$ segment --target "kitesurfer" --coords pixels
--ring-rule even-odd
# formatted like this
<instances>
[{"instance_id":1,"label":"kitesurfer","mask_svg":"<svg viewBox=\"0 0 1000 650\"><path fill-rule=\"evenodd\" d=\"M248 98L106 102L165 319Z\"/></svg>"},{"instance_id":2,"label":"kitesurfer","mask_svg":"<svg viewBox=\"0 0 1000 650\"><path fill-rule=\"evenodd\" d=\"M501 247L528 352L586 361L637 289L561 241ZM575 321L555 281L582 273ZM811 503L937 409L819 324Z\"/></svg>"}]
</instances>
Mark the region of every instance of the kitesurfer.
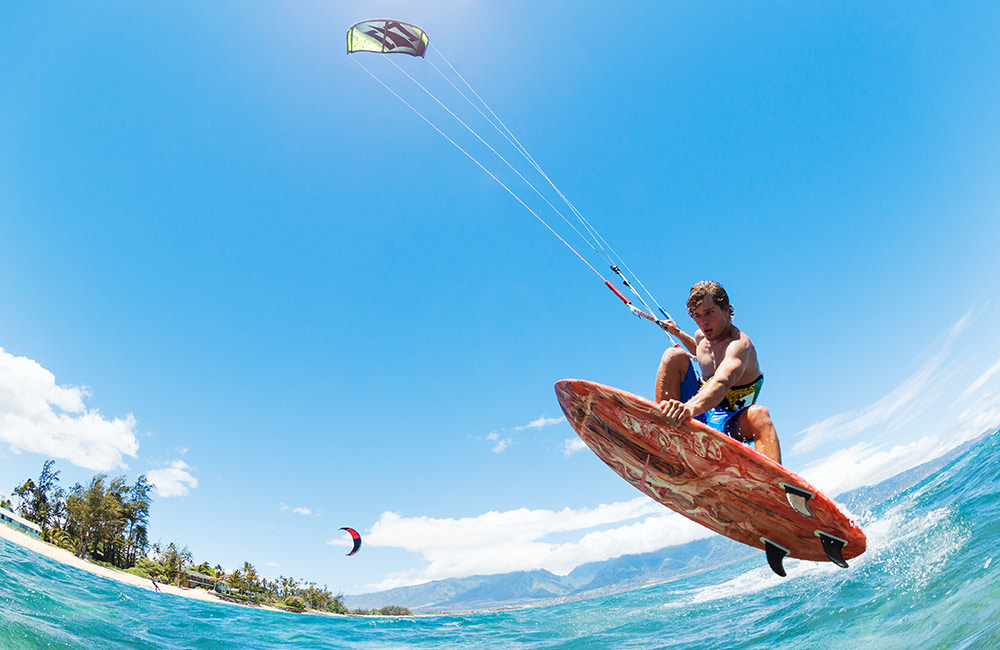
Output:
<instances>
[{"instance_id":1,"label":"kitesurfer","mask_svg":"<svg viewBox=\"0 0 1000 650\"><path fill-rule=\"evenodd\" d=\"M659 321L663 329L680 340L688 352L676 346L667 349L662 356L656 379L655 398L670 425L679 425L693 417L741 442L752 442L759 453L779 463L781 458L779 441L767 408L755 404L763 382L754 346L747 334L735 326L732 321L734 311L724 288L716 282L702 281L692 287L687 302L688 312L699 328L693 337L685 333L671 320ZM698 361L702 379L698 380L693 361Z\"/></svg>"}]
</instances>

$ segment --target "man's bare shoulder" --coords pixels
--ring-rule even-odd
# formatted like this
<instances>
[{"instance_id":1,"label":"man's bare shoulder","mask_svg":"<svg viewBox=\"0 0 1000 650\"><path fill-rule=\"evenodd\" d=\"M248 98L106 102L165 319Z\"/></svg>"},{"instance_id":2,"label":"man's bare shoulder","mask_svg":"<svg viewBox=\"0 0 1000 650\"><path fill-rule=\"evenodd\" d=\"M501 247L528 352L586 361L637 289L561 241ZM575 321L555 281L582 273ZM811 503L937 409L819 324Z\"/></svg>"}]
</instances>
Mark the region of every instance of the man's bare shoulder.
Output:
<instances>
[{"instance_id":1,"label":"man's bare shoulder","mask_svg":"<svg viewBox=\"0 0 1000 650\"><path fill-rule=\"evenodd\" d=\"M743 345L746 345L752 348L753 344L749 336L742 330L734 326L737 335L734 339L739 342Z\"/></svg>"},{"instance_id":2,"label":"man's bare shoulder","mask_svg":"<svg viewBox=\"0 0 1000 650\"><path fill-rule=\"evenodd\" d=\"M744 332L737 330L738 334L734 338L727 349L726 354L726 358L737 358L741 360L743 369L740 375L737 379L737 383L743 384L755 380L760 374L760 369L755 348L749 336Z\"/></svg>"},{"instance_id":3,"label":"man's bare shoulder","mask_svg":"<svg viewBox=\"0 0 1000 650\"><path fill-rule=\"evenodd\" d=\"M727 354L739 355L754 350L753 344L748 335L734 325L733 328L732 336L726 345L726 350Z\"/></svg>"}]
</instances>

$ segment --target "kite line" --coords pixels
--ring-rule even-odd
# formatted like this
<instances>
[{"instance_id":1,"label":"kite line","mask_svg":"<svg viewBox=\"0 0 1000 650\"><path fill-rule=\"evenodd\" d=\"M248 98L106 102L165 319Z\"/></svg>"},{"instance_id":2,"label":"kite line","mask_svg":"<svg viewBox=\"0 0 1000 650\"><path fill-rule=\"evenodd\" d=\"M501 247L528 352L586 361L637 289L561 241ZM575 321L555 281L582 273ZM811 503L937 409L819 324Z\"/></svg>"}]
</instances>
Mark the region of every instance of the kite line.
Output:
<instances>
[{"instance_id":1,"label":"kite line","mask_svg":"<svg viewBox=\"0 0 1000 650\"><path fill-rule=\"evenodd\" d=\"M466 148L461 145L411 102L405 99L377 74L359 61L357 57L350 58L379 84L406 106L494 180L593 271L616 296L637 316L662 326L662 321L653 315L658 311L667 320L673 320L608 242L561 191L497 114L436 46L431 46L425 31L414 25L396 20L368 20L353 25L347 32L347 53L372 52L382 55L403 54L424 59L437 74L442 78L504 138L550 186L580 224L580 229L575 225L500 152L423 84L389 57L384 57L392 66L444 110L493 154L552 209L609 267L645 309L639 308L596 268L513 189ZM431 60L425 57L429 46L467 90L469 95ZM641 289L657 309L652 308L635 285ZM676 344L672 336L663 328L672 342ZM475 97L478 102L473 101L469 94Z\"/></svg>"}]
</instances>

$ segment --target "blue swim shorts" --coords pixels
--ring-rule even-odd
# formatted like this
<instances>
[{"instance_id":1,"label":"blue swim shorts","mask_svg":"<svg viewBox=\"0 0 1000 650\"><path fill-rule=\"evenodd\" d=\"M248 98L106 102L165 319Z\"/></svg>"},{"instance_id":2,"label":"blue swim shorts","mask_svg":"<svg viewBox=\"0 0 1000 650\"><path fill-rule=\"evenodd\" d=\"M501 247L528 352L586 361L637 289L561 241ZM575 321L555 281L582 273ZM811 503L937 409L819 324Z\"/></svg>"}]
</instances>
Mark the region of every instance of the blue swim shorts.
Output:
<instances>
[{"instance_id":1,"label":"blue swim shorts","mask_svg":"<svg viewBox=\"0 0 1000 650\"><path fill-rule=\"evenodd\" d=\"M738 441L744 442L743 438L736 433L735 428L737 420L736 416L743 412L748 406L735 411L726 410L718 406L694 417L717 431L723 432ZM701 384L695 371L693 363L689 359L689 366L680 390L680 401L685 402L692 398L700 390Z\"/></svg>"}]
</instances>

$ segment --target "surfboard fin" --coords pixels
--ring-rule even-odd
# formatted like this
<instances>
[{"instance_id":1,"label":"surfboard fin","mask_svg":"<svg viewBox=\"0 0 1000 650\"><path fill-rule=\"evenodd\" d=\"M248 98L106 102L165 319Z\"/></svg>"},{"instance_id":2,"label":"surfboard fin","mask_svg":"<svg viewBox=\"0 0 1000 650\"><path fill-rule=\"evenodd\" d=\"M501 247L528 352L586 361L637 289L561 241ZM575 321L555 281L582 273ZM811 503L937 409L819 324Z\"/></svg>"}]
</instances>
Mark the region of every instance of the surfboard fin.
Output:
<instances>
[{"instance_id":1,"label":"surfboard fin","mask_svg":"<svg viewBox=\"0 0 1000 650\"><path fill-rule=\"evenodd\" d=\"M843 557L842 550L846 543L845 541L826 534L821 532L818 532L824 551L831 562L842 568L848 568L848 564Z\"/></svg>"},{"instance_id":2,"label":"surfboard fin","mask_svg":"<svg viewBox=\"0 0 1000 650\"><path fill-rule=\"evenodd\" d=\"M765 550L768 563L771 569L778 575L782 577L786 577L786 573L782 564L783 558L788 554L787 550L764 538Z\"/></svg>"},{"instance_id":3,"label":"surfboard fin","mask_svg":"<svg viewBox=\"0 0 1000 650\"><path fill-rule=\"evenodd\" d=\"M814 514L810 511L807 501L812 498L814 494L806 490L783 483L781 484L785 491L787 500L790 506L799 514L806 517L813 518Z\"/></svg>"}]
</instances>

